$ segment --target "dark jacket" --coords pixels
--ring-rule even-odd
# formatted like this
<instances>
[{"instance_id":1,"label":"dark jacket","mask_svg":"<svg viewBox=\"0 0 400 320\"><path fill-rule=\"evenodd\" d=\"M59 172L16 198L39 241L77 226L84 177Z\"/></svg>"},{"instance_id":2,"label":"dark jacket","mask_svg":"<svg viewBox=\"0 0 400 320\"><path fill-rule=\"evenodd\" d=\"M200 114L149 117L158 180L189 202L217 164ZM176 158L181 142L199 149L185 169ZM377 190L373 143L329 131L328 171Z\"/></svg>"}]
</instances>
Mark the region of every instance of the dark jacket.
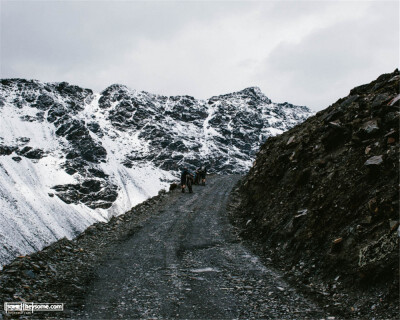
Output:
<instances>
[{"instance_id":1,"label":"dark jacket","mask_svg":"<svg viewBox=\"0 0 400 320\"><path fill-rule=\"evenodd\" d=\"M181 173L181 185L186 185L187 183L187 179L188 177L192 177L191 172L190 174L189 170L185 170L185 168Z\"/></svg>"},{"instance_id":2,"label":"dark jacket","mask_svg":"<svg viewBox=\"0 0 400 320\"><path fill-rule=\"evenodd\" d=\"M207 168L205 167L201 167L203 168L199 168L199 176L202 178L200 179L205 179L207 172Z\"/></svg>"}]
</instances>

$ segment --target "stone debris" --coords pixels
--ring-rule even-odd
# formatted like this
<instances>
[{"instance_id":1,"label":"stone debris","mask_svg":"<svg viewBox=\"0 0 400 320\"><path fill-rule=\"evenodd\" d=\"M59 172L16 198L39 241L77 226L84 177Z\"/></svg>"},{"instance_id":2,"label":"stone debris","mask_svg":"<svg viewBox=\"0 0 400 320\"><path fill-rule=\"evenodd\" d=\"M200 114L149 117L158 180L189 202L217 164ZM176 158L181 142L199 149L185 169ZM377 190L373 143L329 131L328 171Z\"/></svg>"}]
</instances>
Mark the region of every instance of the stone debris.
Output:
<instances>
[{"instance_id":1,"label":"stone debris","mask_svg":"<svg viewBox=\"0 0 400 320\"><path fill-rule=\"evenodd\" d=\"M295 140L295 136L291 136L287 142L287 146L288 145L294 142Z\"/></svg>"},{"instance_id":2,"label":"stone debris","mask_svg":"<svg viewBox=\"0 0 400 320\"><path fill-rule=\"evenodd\" d=\"M383 163L383 160L382 155L378 155L380 156L374 156L368 159L364 164L364 165L369 166L377 166Z\"/></svg>"},{"instance_id":3,"label":"stone debris","mask_svg":"<svg viewBox=\"0 0 400 320\"><path fill-rule=\"evenodd\" d=\"M379 128L377 120L375 119L376 120L372 120L368 121L362 125L362 130L363 130L368 134L372 134L380 130L379 129Z\"/></svg>"},{"instance_id":4,"label":"stone debris","mask_svg":"<svg viewBox=\"0 0 400 320\"><path fill-rule=\"evenodd\" d=\"M333 244L338 244L342 242L343 240L343 238L341 237L339 238L338 238L334 240L333 239Z\"/></svg>"}]
</instances>

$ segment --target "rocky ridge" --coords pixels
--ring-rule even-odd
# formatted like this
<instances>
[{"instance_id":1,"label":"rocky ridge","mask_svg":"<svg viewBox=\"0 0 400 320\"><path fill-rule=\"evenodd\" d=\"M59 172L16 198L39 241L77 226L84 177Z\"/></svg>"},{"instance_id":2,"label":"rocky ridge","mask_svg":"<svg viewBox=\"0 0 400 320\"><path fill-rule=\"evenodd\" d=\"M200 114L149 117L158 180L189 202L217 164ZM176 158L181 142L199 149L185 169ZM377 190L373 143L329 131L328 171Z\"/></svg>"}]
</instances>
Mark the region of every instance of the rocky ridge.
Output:
<instances>
[{"instance_id":1,"label":"rocky ridge","mask_svg":"<svg viewBox=\"0 0 400 320\"><path fill-rule=\"evenodd\" d=\"M281 135L269 138L258 152L254 166L236 188L231 205L233 210L232 219L236 225L240 227L242 236L257 242L265 253L286 271L288 277L294 281L301 280L303 288L315 294L332 306L340 306L346 317L367 317L390 318L398 316L399 268L399 168L399 70L382 75L373 82L352 89L348 95L306 121Z\"/></svg>"},{"instance_id":2,"label":"rocky ridge","mask_svg":"<svg viewBox=\"0 0 400 320\"><path fill-rule=\"evenodd\" d=\"M207 165L210 171L223 174L242 173L247 170L259 146L267 137L284 131L305 119L312 113L305 107L294 106L288 103L278 104L274 103L263 94L259 88L251 87L235 93L212 97L204 101L188 96L173 96L169 97L156 95L145 92L139 92L120 85L113 85L102 92L98 103L100 108L115 127L122 131L127 131L136 135L139 140L143 141L146 147L134 148L126 155L123 164L129 167L138 163L150 161L165 170L179 170L182 164L186 164L193 169L201 165ZM101 130L95 133L102 135Z\"/></svg>"}]
</instances>

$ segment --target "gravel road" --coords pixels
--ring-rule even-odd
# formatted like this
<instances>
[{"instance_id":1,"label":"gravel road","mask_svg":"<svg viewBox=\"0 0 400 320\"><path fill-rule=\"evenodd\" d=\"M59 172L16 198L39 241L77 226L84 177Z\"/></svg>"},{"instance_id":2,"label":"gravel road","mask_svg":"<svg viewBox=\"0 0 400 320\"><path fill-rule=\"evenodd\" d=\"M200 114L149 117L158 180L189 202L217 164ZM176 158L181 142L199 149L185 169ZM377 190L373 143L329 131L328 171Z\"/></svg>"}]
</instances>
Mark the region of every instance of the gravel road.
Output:
<instances>
[{"instance_id":1,"label":"gravel road","mask_svg":"<svg viewBox=\"0 0 400 320\"><path fill-rule=\"evenodd\" d=\"M194 186L194 194L174 192L168 200L161 213L147 221L142 228L112 250L95 270L95 278L89 289L82 309L74 315L80 319L124 319L147 318L224 319L252 318L275 319L320 319L326 316L319 307L298 293L283 280L278 272L263 264L261 260L241 243L227 217L226 206L231 189L240 177L236 176L216 176L210 178L205 187Z\"/></svg>"}]
</instances>

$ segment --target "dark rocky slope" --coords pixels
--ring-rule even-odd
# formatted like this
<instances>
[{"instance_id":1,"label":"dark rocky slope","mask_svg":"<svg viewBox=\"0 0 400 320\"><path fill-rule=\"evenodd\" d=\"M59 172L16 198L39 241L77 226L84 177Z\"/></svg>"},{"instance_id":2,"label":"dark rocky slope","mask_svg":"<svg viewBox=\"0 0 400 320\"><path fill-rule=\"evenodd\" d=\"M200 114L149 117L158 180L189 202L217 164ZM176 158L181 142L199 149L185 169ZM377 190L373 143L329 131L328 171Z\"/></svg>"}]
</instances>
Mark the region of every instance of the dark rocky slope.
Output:
<instances>
[{"instance_id":1,"label":"dark rocky slope","mask_svg":"<svg viewBox=\"0 0 400 320\"><path fill-rule=\"evenodd\" d=\"M399 267L399 175L399 70L389 74L384 74L371 83L354 88L348 95L306 121L281 135L269 138L259 151L255 162L248 175L240 182L235 191L237 198L232 204L233 210L232 218L242 231L242 235L259 243L264 251L278 264L286 270L290 279L301 280L304 289L314 293L326 303L342 310L345 317L375 316L389 318L398 317Z\"/></svg>"}]
</instances>

